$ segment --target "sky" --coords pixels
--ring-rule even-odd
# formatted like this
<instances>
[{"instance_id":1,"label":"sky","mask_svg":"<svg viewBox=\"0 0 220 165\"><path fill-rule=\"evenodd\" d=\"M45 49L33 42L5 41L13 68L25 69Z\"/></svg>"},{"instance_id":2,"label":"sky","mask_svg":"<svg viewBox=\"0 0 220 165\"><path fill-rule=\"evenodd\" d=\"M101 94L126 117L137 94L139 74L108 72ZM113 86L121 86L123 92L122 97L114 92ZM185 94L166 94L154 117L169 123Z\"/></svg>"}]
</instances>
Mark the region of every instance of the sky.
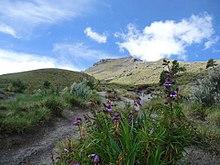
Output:
<instances>
[{"instance_id":1,"label":"sky","mask_svg":"<svg viewBox=\"0 0 220 165\"><path fill-rule=\"evenodd\" d=\"M102 59L109 58L119 58L131 56L146 61L156 61L164 58L177 59L183 61L205 61L211 58L220 59L220 0L52 0L0 0L0 74L11 73L43 68L58 68L78 71L82 71L92 66L92 64Z\"/></svg>"}]
</instances>

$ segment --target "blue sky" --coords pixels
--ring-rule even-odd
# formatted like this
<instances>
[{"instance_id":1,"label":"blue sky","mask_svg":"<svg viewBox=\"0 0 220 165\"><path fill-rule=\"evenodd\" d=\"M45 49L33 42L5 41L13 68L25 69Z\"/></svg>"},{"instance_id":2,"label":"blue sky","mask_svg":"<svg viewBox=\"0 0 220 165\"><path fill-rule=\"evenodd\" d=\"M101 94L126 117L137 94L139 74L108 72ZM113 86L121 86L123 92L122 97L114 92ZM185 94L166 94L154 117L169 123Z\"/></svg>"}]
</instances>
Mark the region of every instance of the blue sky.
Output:
<instances>
[{"instance_id":1,"label":"blue sky","mask_svg":"<svg viewBox=\"0 0 220 165\"><path fill-rule=\"evenodd\" d=\"M89 67L95 62L103 58L116 58L130 56L136 57L146 61L156 61L165 57L188 61L203 61L211 58L220 59L220 0L137 0L52 0L0 0L0 74L23 71L42 68L60 68L74 70L82 70Z\"/></svg>"}]
</instances>

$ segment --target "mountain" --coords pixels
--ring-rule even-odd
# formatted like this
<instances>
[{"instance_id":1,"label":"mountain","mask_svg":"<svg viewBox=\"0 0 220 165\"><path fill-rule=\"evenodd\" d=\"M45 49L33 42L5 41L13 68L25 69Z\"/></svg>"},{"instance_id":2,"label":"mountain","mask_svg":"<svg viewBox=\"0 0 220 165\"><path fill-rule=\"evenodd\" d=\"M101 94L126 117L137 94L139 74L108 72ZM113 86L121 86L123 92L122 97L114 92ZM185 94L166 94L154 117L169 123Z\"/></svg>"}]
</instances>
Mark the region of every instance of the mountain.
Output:
<instances>
[{"instance_id":1,"label":"mountain","mask_svg":"<svg viewBox=\"0 0 220 165\"><path fill-rule=\"evenodd\" d=\"M85 71L85 72L99 80L104 80L111 83L126 84L154 84L159 82L159 76L163 69L163 65L162 64L163 60L161 60L154 62L145 62L132 57L128 57L126 58L114 59L110 59L102 60L96 63L90 68ZM206 63L208 62L180 62L180 65L185 67L186 68L186 72L185 72L183 77L184 81L188 81L188 79L196 79L198 74L205 72L206 72ZM217 63L220 64L220 62L218 59Z\"/></svg>"},{"instance_id":2,"label":"mountain","mask_svg":"<svg viewBox=\"0 0 220 165\"><path fill-rule=\"evenodd\" d=\"M95 79L91 76L85 73L59 69L54 69L50 68L52 69L42 69L30 71L16 73L0 75L0 88L3 88L10 84L9 83L13 81L20 80L26 84L27 84L30 89L31 87L31 90L38 89L40 88L45 81L49 81L52 85L61 88L66 88L64 87L69 86L74 82L78 82L84 80L82 79L93 80Z\"/></svg>"}]
</instances>

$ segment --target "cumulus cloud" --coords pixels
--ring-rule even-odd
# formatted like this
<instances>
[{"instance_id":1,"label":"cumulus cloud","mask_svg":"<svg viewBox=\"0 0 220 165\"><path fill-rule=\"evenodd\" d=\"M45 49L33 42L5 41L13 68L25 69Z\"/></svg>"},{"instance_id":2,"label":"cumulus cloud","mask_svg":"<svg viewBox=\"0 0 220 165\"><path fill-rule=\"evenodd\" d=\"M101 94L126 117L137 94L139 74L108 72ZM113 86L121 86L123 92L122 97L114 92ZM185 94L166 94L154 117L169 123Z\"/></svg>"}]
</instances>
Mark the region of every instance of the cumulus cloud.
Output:
<instances>
[{"instance_id":1,"label":"cumulus cloud","mask_svg":"<svg viewBox=\"0 0 220 165\"><path fill-rule=\"evenodd\" d=\"M94 0L70 0L66 1L60 0L55 0L51 1L47 0L30 0L26 1L14 0L13 1L9 0L1 0L0 3L0 21L5 23L16 29L17 33L21 34L27 31L31 31L32 29L40 24L54 24L58 22L66 20L80 16L85 13L88 12L92 5L91 5Z\"/></svg>"},{"instance_id":2,"label":"cumulus cloud","mask_svg":"<svg viewBox=\"0 0 220 165\"><path fill-rule=\"evenodd\" d=\"M98 33L94 31L93 31L91 27L87 27L84 31L85 34L90 38L99 43L106 43L107 41L107 36L106 36L103 34Z\"/></svg>"},{"instance_id":3,"label":"cumulus cloud","mask_svg":"<svg viewBox=\"0 0 220 165\"><path fill-rule=\"evenodd\" d=\"M0 74L2 74L18 72L31 70L45 68L56 68L72 70L78 70L78 69L70 65L64 64L65 63L60 63L57 59L51 58L45 56L41 56L36 54L31 54L20 52L13 51L9 50L0 49Z\"/></svg>"},{"instance_id":4,"label":"cumulus cloud","mask_svg":"<svg viewBox=\"0 0 220 165\"><path fill-rule=\"evenodd\" d=\"M65 63L71 63L83 70L84 69L89 66L101 59L112 58L119 58L116 56L114 56L101 50L99 50L93 49L87 46L83 43L58 43L54 44L54 46L53 51L57 57L58 55L60 60L61 58L64 62Z\"/></svg>"},{"instance_id":5,"label":"cumulus cloud","mask_svg":"<svg viewBox=\"0 0 220 165\"><path fill-rule=\"evenodd\" d=\"M118 44L121 49L126 50L130 53L130 55L141 59L147 61L154 61L158 60L162 58L168 58L174 55L180 58L184 58L186 53L186 48L194 44L204 44L205 48L209 48L217 41L213 40L214 31L212 23L212 17L206 13L202 15L193 15L187 19L182 19L181 21L177 22L173 20L159 21L152 22L149 26L147 26L141 31L137 29L134 25L130 24L128 26L128 33L116 33L116 37L120 37L123 41L118 43Z\"/></svg>"}]
</instances>

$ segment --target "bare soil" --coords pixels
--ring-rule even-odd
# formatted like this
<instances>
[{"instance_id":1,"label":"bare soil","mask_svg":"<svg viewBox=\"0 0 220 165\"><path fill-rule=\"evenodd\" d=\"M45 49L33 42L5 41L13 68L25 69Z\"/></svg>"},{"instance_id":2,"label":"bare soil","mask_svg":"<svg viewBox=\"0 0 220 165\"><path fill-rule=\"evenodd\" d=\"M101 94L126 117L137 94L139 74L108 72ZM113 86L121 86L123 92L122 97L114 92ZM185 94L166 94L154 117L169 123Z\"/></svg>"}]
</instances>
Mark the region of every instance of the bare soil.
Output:
<instances>
[{"instance_id":1,"label":"bare soil","mask_svg":"<svg viewBox=\"0 0 220 165\"><path fill-rule=\"evenodd\" d=\"M72 110L74 111L66 110L64 112L64 118L56 118L47 126L43 127L39 130L34 131L31 133L21 135L5 136L0 137L1 142L0 151L0 165L23 165L27 164L32 165L43 165L43 164L47 165L52 164L51 154L57 142L62 139L70 137L77 137L78 135L76 128L71 124L71 120L76 116L82 116L89 113L88 111L75 109L77 110Z\"/></svg>"}]
</instances>

